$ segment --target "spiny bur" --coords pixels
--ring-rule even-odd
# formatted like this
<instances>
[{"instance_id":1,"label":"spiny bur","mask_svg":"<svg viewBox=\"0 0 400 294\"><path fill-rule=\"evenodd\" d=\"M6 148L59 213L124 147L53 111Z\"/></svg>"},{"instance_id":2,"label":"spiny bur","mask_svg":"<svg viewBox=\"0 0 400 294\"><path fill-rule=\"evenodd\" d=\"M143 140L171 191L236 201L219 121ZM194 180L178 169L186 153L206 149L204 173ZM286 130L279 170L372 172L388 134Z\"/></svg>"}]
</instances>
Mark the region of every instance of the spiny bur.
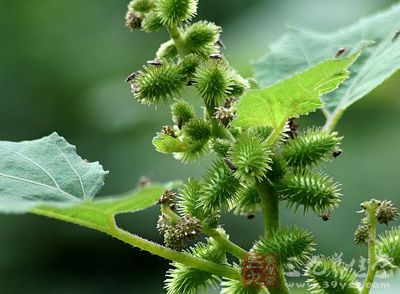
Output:
<instances>
[{"instance_id":1,"label":"spiny bur","mask_svg":"<svg viewBox=\"0 0 400 294\"><path fill-rule=\"evenodd\" d=\"M219 160L214 163L213 167L209 170L204 179L204 185L202 191L201 197L199 200L199 206L203 208L207 212L211 212L217 210L224 207L228 207L237 196L237 194L241 185L231 170L226 165L222 160Z\"/></svg>"},{"instance_id":2,"label":"spiny bur","mask_svg":"<svg viewBox=\"0 0 400 294\"><path fill-rule=\"evenodd\" d=\"M331 158L333 153L342 139L335 133L330 133L316 129L310 129L305 132L299 134L293 139L288 141L283 150L282 155L291 167L302 167L316 164L317 163L322 160L327 160Z\"/></svg>"},{"instance_id":3,"label":"spiny bur","mask_svg":"<svg viewBox=\"0 0 400 294\"><path fill-rule=\"evenodd\" d=\"M161 20L163 25L170 26L180 24L185 21L189 20L196 15L197 11L197 7L198 1L196 0L157 0L156 5L156 9L157 13Z\"/></svg>"},{"instance_id":4,"label":"spiny bur","mask_svg":"<svg viewBox=\"0 0 400 294\"><path fill-rule=\"evenodd\" d=\"M271 160L271 152L266 144L261 138L250 133L243 133L238 139L229 154L229 156L233 163L237 167L237 171L234 174L236 178L243 182L255 183L255 181L261 181L265 175L270 166Z\"/></svg>"},{"instance_id":5,"label":"spiny bur","mask_svg":"<svg viewBox=\"0 0 400 294\"><path fill-rule=\"evenodd\" d=\"M205 101L206 105L215 106L223 102L229 94L232 89L232 72L229 66L223 61L217 61L211 60L201 64L197 69L194 77L195 85L200 94Z\"/></svg>"},{"instance_id":6,"label":"spiny bur","mask_svg":"<svg viewBox=\"0 0 400 294\"><path fill-rule=\"evenodd\" d=\"M216 52L218 47L217 42L223 29L213 23L205 21L200 21L186 27L183 32L183 37L186 49L190 52L204 57L208 57L211 54Z\"/></svg>"},{"instance_id":7,"label":"spiny bur","mask_svg":"<svg viewBox=\"0 0 400 294\"><path fill-rule=\"evenodd\" d=\"M380 237L377 246L378 255L387 258L388 262L387 264L380 265L381 269L388 272L398 272L400 268L400 227L395 227L388 231L384 232Z\"/></svg>"},{"instance_id":8,"label":"spiny bur","mask_svg":"<svg viewBox=\"0 0 400 294\"><path fill-rule=\"evenodd\" d=\"M308 279L309 289L312 293L341 294L359 294L359 291L355 272L348 266L342 262L334 259L321 256L319 256L312 259L307 265L305 274Z\"/></svg>"},{"instance_id":9,"label":"spiny bur","mask_svg":"<svg viewBox=\"0 0 400 294\"><path fill-rule=\"evenodd\" d=\"M144 68L135 79L131 81L134 94L138 101L144 104L158 104L160 101L165 103L165 102L173 97L173 95L179 93L185 85L180 69L176 64L164 64L160 66L144 66Z\"/></svg>"},{"instance_id":10,"label":"spiny bur","mask_svg":"<svg viewBox=\"0 0 400 294\"><path fill-rule=\"evenodd\" d=\"M278 192L282 200L287 200L289 206L293 206L297 209L299 206L303 206L305 212L306 211L311 210L317 213L322 213L333 209L338 206L341 196L338 183L336 183L326 175L308 170L302 170L302 169L286 175L278 184Z\"/></svg>"},{"instance_id":11,"label":"spiny bur","mask_svg":"<svg viewBox=\"0 0 400 294\"><path fill-rule=\"evenodd\" d=\"M270 235L263 238L256 242L252 249L255 252L263 254L278 254L281 264L286 265L291 264L296 265L300 265L307 261L314 249L314 238L312 234L301 228L297 227L282 227L275 231Z\"/></svg>"}]
</instances>

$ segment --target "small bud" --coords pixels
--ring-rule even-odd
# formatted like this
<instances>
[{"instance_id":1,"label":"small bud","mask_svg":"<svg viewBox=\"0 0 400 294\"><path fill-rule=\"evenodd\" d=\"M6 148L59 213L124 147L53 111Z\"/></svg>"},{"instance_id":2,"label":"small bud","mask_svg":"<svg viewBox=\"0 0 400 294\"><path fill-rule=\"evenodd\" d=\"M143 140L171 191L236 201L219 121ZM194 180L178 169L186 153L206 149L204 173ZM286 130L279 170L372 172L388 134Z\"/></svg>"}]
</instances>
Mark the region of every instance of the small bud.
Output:
<instances>
[{"instance_id":1,"label":"small bud","mask_svg":"<svg viewBox=\"0 0 400 294\"><path fill-rule=\"evenodd\" d=\"M160 197L158 201L159 204L168 206L172 209L176 208L175 207L175 201L177 197L177 195L174 191L170 190L166 190Z\"/></svg>"},{"instance_id":2,"label":"small bud","mask_svg":"<svg viewBox=\"0 0 400 294\"><path fill-rule=\"evenodd\" d=\"M198 237L201 231L201 224L199 220L191 216L185 215L184 217L180 218L174 226L168 225L164 226L165 220L159 220L158 228L164 235L164 241L167 246L175 249L180 250L184 247L186 242L190 241Z\"/></svg>"},{"instance_id":3,"label":"small bud","mask_svg":"<svg viewBox=\"0 0 400 294\"><path fill-rule=\"evenodd\" d=\"M222 125L226 127L227 127L229 123L233 120L234 116L234 112L230 109L222 107L216 107L215 110L216 110L214 113L214 118Z\"/></svg>"},{"instance_id":4,"label":"small bud","mask_svg":"<svg viewBox=\"0 0 400 294\"><path fill-rule=\"evenodd\" d=\"M238 101L239 100L235 97L229 97L225 100L224 105L224 107L227 108L231 108L235 106Z\"/></svg>"},{"instance_id":5,"label":"small bud","mask_svg":"<svg viewBox=\"0 0 400 294\"><path fill-rule=\"evenodd\" d=\"M157 230L160 234L164 234L165 232L171 228L171 226L168 220L162 215L160 215L157 222L157 227L156 225Z\"/></svg>"},{"instance_id":6,"label":"small bud","mask_svg":"<svg viewBox=\"0 0 400 294\"><path fill-rule=\"evenodd\" d=\"M368 244L369 236L369 225L364 223L360 224L362 225L359 225L355 233L355 235L354 242L358 245L363 245Z\"/></svg>"},{"instance_id":7,"label":"small bud","mask_svg":"<svg viewBox=\"0 0 400 294\"><path fill-rule=\"evenodd\" d=\"M395 221L400 214L399 213L398 209L395 207L393 202L391 201L383 200L377 210L376 215L377 218L379 223L389 225L387 224L391 221Z\"/></svg>"},{"instance_id":8,"label":"small bud","mask_svg":"<svg viewBox=\"0 0 400 294\"><path fill-rule=\"evenodd\" d=\"M162 127L161 134L165 134L174 138L177 138L176 134L175 133L175 132L171 126L167 125Z\"/></svg>"},{"instance_id":9,"label":"small bud","mask_svg":"<svg viewBox=\"0 0 400 294\"><path fill-rule=\"evenodd\" d=\"M133 31L141 28L142 20L140 16L138 14L131 10L128 10L128 11L125 17L125 26L129 29Z\"/></svg>"},{"instance_id":10,"label":"small bud","mask_svg":"<svg viewBox=\"0 0 400 294\"><path fill-rule=\"evenodd\" d=\"M199 220L191 216L187 215L186 215L181 218L180 218L175 227L176 230L179 235L186 241L192 240L197 237L200 233L201 229L201 225Z\"/></svg>"}]
</instances>

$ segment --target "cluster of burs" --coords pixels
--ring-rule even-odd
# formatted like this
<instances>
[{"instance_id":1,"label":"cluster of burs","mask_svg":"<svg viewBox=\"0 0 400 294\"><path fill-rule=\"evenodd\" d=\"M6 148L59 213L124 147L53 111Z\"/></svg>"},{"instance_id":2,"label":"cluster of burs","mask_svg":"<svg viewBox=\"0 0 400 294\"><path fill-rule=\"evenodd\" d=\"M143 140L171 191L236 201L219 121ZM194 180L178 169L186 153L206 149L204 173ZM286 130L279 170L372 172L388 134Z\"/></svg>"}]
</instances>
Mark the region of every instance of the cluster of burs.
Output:
<instances>
[{"instance_id":1,"label":"cluster of burs","mask_svg":"<svg viewBox=\"0 0 400 294\"><path fill-rule=\"evenodd\" d=\"M202 233L207 234L211 230L217 230L220 235L227 236L219 224L221 211L231 211L252 218L261 206L261 200L257 189L260 182L291 207L313 212L328 221L331 211L339 204L341 196L338 183L316 169L318 165L341 154L339 146L341 139L337 133L326 132L315 127L300 132L295 120L289 120L279 139L270 144L269 139L273 129L262 127L243 129L234 127L231 123L235 117L235 107L240 98L250 87L249 81L240 76L229 64L221 52L223 44L220 38L222 29L213 23L205 21L189 22L197 12L197 0L133 0L128 6L126 25L129 29L153 32L165 28L171 38L159 47L155 59L150 61L140 70L131 74L128 78L134 97L140 102L147 105L170 104L173 124L164 126L153 140L153 144L159 152L173 155L176 159L186 162L194 161L211 152L215 162L202 179L191 178L177 191L166 191L159 200L162 210L157 226L168 247L181 250ZM251 251L263 253L278 253L282 263L301 264L313 251L314 240L310 233L301 228L287 227L279 229L272 237L257 240ZM191 293L201 287L219 282L219 277L175 262L174 269L169 271L166 286L169 293ZM216 263L227 264L226 251L214 239L210 238L187 249L193 255ZM352 273L329 259L321 258L314 261L313 267L331 267L343 272L342 278L352 293ZM203 103L203 115L198 115L192 105L182 98L182 93L194 95ZM242 293L233 291L232 287L241 287L240 281L229 281L225 293ZM358 242L369 237L359 236ZM243 293L263 293L255 290Z\"/></svg>"}]
</instances>

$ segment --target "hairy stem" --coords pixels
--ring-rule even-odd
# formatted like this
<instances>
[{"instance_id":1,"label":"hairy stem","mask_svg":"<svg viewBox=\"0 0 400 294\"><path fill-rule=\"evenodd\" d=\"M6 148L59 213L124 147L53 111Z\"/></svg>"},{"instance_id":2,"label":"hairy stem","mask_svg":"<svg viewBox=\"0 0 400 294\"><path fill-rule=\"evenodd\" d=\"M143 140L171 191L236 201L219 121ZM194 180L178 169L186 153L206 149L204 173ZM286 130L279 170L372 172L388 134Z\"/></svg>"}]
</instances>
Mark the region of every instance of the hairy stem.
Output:
<instances>
[{"instance_id":1,"label":"hairy stem","mask_svg":"<svg viewBox=\"0 0 400 294\"><path fill-rule=\"evenodd\" d=\"M222 265L199 258L193 256L193 255L183 252L179 252L155 243L125 231L117 227L106 233L124 242L146 251L164 258L196 268L217 275L233 279L239 279L240 275L238 271L231 268L227 266Z\"/></svg>"},{"instance_id":2,"label":"hairy stem","mask_svg":"<svg viewBox=\"0 0 400 294\"><path fill-rule=\"evenodd\" d=\"M279 228L279 200L273 190L271 186L268 182L264 181L265 182L257 183L256 187L260 196L263 213L265 231L266 235L272 234L275 230Z\"/></svg>"},{"instance_id":3,"label":"hairy stem","mask_svg":"<svg viewBox=\"0 0 400 294\"><path fill-rule=\"evenodd\" d=\"M339 107L335 109L335 111L331 114L330 114L323 128L324 131L332 132L334 130L342 116L343 116L345 110Z\"/></svg>"},{"instance_id":4,"label":"hairy stem","mask_svg":"<svg viewBox=\"0 0 400 294\"><path fill-rule=\"evenodd\" d=\"M169 206L165 204L164 204L162 205L161 206L161 213L169 219L169 220L172 224L176 224L178 221L180 217L175 212L171 210Z\"/></svg>"},{"instance_id":5,"label":"hairy stem","mask_svg":"<svg viewBox=\"0 0 400 294\"><path fill-rule=\"evenodd\" d=\"M272 186L266 181L256 184L256 187L260 196L263 214L265 235L268 236L274 233L279 227L279 200ZM269 292L272 294L290 294L289 290L287 286L282 265L279 265L278 280L277 286L273 287L268 287Z\"/></svg>"},{"instance_id":6,"label":"hairy stem","mask_svg":"<svg viewBox=\"0 0 400 294\"><path fill-rule=\"evenodd\" d=\"M208 230L204 230L205 233L210 236L220 244L226 251L231 253L239 259L243 259L246 253L246 251L242 248L228 239L215 229L212 229Z\"/></svg>"},{"instance_id":7,"label":"hairy stem","mask_svg":"<svg viewBox=\"0 0 400 294\"><path fill-rule=\"evenodd\" d=\"M186 55L187 55L187 51L185 48L184 42L180 32L177 26L175 25L170 25L172 26L168 27L168 32L173 40L180 56L183 57Z\"/></svg>"},{"instance_id":8,"label":"hairy stem","mask_svg":"<svg viewBox=\"0 0 400 294\"><path fill-rule=\"evenodd\" d=\"M232 279L240 279L240 273L236 270L230 267L205 260L184 252L180 252L163 246L130 233L119 228L117 226L113 217L110 217L108 222L101 225L82 219L75 218L65 214L59 213L56 209L52 210L36 208L30 212L40 215L73 223L105 233L122 241L140 249L167 259L177 262L205 271L221 276Z\"/></svg>"},{"instance_id":9,"label":"hairy stem","mask_svg":"<svg viewBox=\"0 0 400 294\"><path fill-rule=\"evenodd\" d=\"M375 278L376 273L377 259L376 245L377 239L376 241L377 229L377 219L376 214L377 206L373 203L369 203L366 205L367 211L369 228L368 235L369 236L368 245L369 263L367 275L362 289L360 294L369 294Z\"/></svg>"}]
</instances>

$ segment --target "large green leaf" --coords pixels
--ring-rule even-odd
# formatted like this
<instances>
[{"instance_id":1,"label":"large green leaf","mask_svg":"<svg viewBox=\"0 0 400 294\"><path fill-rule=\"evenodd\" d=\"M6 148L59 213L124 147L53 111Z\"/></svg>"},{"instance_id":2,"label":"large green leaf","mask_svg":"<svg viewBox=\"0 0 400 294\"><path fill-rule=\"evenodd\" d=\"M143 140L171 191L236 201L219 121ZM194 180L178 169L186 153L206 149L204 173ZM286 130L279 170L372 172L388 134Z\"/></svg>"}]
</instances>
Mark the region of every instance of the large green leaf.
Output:
<instances>
[{"instance_id":1,"label":"large green leaf","mask_svg":"<svg viewBox=\"0 0 400 294\"><path fill-rule=\"evenodd\" d=\"M261 87L265 87L290 77L315 65L328 58L333 58L341 48L346 49L343 55L364 49L361 56L350 68L352 75L338 90L323 97L325 104L324 109L327 114L332 113L336 108L345 109L371 91L400 68L400 37L396 38L400 28L400 3L389 9L373 16L366 18L351 26L330 34L322 34L306 31L292 29L279 40L271 46L265 58L255 64L256 78Z\"/></svg>"},{"instance_id":2,"label":"large green leaf","mask_svg":"<svg viewBox=\"0 0 400 294\"><path fill-rule=\"evenodd\" d=\"M35 141L14 142L0 141L0 212L24 212L33 207L46 203L57 205L68 205L92 199L104 184L104 178L107 173L98 162L90 163L84 160L76 154L75 147L69 144L66 140L55 133Z\"/></svg>"},{"instance_id":3,"label":"large green leaf","mask_svg":"<svg viewBox=\"0 0 400 294\"><path fill-rule=\"evenodd\" d=\"M347 68L354 62L358 55L356 54L347 58L330 60L325 61L302 73L298 74L291 78L273 85L265 89L248 91L239 101L237 108L237 117L234 121L234 125L242 127L263 126L269 126L275 129L281 129L289 118L305 114L314 111L322 106L321 95L335 90L349 75Z\"/></svg>"},{"instance_id":4,"label":"large green leaf","mask_svg":"<svg viewBox=\"0 0 400 294\"><path fill-rule=\"evenodd\" d=\"M161 193L172 185L166 185L156 184L119 196L103 198L95 201L92 199L104 183L104 178L107 173L98 162L90 163L84 160L76 154L75 147L71 145L63 138L54 133L49 136L38 140L19 142L0 142L0 208L0 212L9 213L19 213L30 212L90 227L103 231L109 231L114 225L114 215L126 212L133 212L145 209L155 204Z\"/></svg>"}]
</instances>

